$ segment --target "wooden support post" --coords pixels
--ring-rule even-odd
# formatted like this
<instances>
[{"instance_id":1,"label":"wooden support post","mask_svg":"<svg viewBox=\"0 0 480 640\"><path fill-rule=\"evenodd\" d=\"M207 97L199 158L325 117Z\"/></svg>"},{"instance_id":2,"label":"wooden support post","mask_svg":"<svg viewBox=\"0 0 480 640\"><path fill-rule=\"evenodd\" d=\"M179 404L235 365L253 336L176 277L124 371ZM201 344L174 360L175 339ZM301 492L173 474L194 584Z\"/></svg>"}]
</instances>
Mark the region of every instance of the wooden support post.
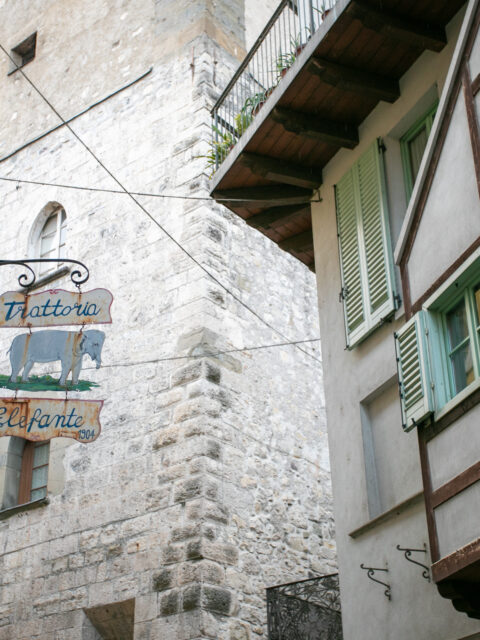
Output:
<instances>
[{"instance_id":1,"label":"wooden support post","mask_svg":"<svg viewBox=\"0 0 480 640\"><path fill-rule=\"evenodd\" d=\"M421 49L428 49L437 52L441 51L447 42L445 29L439 26L425 23L398 15L371 5L364 0L354 0L347 10L351 17L359 19L365 27L389 37Z\"/></svg>"},{"instance_id":2,"label":"wooden support post","mask_svg":"<svg viewBox=\"0 0 480 640\"><path fill-rule=\"evenodd\" d=\"M287 162L279 159L251 153L244 152L239 156L239 161L246 166L255 174L272 181L275 181L311 189L318 188L322 182L321 177L321 173L313 168Z\"/></svg>"},{"instance_id":3,"label":"wooden support post","mask_svg":"<svg viewBox=\"0 0 480 640\"><path fill-rule=\"evenodd\" d=\"M305 213L310 211L310 205L291 205L289 206L274 207L248 218L246 221L249 225L257 229L264 230L275 229L291 222L294 222L303 217Z\"/></svg>"},{"instance_id":4,"label":"wooden support post","mask_svg":"<svg viewBox=\"0 0 480 640\"><path fill-rule=\"evenodd\" d=\"M392 103L396 101L400 95L400 90L398 81L394 79L367 72L331 62L319 57L314 57L310 61L307 67L307 71L312 74L317 75L325 83L339 88L344 90L353 92L359 95Z\"/></svg>"},{"instance_id":5,"label":"wooden support post","mask_svg":"<svg viewBox=\"0 0 480 640\"><path fill-rule=\"evenodd\" d=\"M309 230L296 234L285 239L278 243L279 247L289 252L301 252L313 249L313 238L312 231L310 228Z\"/></svg>"},{"instance_id":6,"label":"wooden support post","mask_svg":"<svg viewBox=\"0 0 480 640\"><path fill-rule=\"evenodd\" d=\"M275 107L272 112L271 116L273 120L281 125L285 130L307 138L313 138L339 147L354 148L358 143L358 129L352 125L329 121L320 118L315 115L303 113L280 107Z\"/></svg>"}]
</instances>

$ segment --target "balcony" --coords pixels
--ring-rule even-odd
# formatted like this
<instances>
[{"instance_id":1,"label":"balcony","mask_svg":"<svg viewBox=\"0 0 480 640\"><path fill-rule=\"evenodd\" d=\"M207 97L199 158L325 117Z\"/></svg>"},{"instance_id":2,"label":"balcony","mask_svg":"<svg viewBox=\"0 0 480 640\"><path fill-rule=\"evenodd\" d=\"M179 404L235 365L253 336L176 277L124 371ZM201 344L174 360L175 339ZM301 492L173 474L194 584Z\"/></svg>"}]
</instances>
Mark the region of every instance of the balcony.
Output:
<instances>
[{"instance_id":1,"label":"balcony","mask_svg":"<svg viewBox=\"0 0 480 640\"><path fill-rule=\"evenodd\" d=\"M315 578L299 581L267 589L268 639L273 640L343 640L342 630L340 599L338 579L338 573Z\"/></svg>"},{"instance_id":2,"label":"balcony","mask_svg":"<svg viewBox=\"0 0 480 640\"><path fill-rule=\"evenodd\" d=\"M322 169L341 148L353 149L358 143L358 127L381 100L392 103L400 96L399 80L425 50L440 51L446 44L445 26L464 4L464 0L331 0L328 4L317 0L282 0L263 32L212 109L213 138L210 160L215 171L211 184L211 195L313 270L314 262L310 204L322 182Z\"/></svg>"}]
</instances>

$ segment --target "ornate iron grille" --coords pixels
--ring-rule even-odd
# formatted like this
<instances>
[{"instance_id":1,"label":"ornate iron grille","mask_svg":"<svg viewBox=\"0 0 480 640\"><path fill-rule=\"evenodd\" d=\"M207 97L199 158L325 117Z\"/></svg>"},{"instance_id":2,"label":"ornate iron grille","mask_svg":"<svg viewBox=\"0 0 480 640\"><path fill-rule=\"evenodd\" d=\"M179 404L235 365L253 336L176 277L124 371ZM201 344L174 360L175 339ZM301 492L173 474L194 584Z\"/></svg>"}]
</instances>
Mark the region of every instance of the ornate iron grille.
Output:
<instances>
[{"instance_id":1,"label":"ornate iron grille","mask_svg":"<svg viewBox=\"0 0 480 640\"><path fill-rule=\"evenodd\" d=\"M273 587L267 589L268 639L273 640L343 640L338 574L328 575Z\"/></svg>"}]
</instances>

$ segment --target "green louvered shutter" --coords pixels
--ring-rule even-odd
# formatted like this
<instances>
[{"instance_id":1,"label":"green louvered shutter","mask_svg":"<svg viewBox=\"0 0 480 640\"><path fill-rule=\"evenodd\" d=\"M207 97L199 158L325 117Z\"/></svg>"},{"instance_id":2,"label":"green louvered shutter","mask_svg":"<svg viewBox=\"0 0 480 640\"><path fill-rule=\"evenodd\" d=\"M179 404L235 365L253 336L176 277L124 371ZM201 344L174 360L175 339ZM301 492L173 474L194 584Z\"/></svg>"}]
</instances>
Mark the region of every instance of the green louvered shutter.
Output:
<instances>
[{"instance_id":1,"label":"green louvered shutter","mask_svg":"<svg viewBox=\"0 0 480 640\"><path fill-rule=\"evenodd\" d=\"M353 172L349 171L336 187L337 224L340 250L340 256L342 283L342 295L344 307L347 341L348 346L354 337L364 331L366 324L365 319L362 274L359 247L359 225Z\"/></svg>"},{"instance_id":2,"label":"green louvered shutter","mask_svg":"<svg viewBox=\"0 0 480 640\"><path fill-rule=\"evenodd\" d=\"M336 186L337 219L342 279L342 296L344 301L347 341L347 346L352 347L359 342L396 309L396 301L394 287L393 266L387 209L386 205L382 158L380 151L379 141L375 141Z\"/></svg>"},{"instance_id":3,"label":"green louvered shutter","mask_svg":"<svg viewBox=\"0 0 480 640\"><path fill-rule=\"evenodd\" d=\"M367 288L366 295L369 307L369 324L371 329L381 320L395 310L395 301L393 293L392 278L393 270L387 208L386 209L382 159L377 141L360 159L357 164L359 196L362 222Z\"/></svg>"},{"instance_id":4,"label":"green louvered shutter","mask_svg":"<svg viewBox=\"0 0 480 640\"><path fill-rule=\"evenodd\" d=\"M429 416L433 409L433 398L426 337L424 312L420 311L395 334L396 350L403 426L406 432L416 426Z\"/></svg>"}]
</instances>

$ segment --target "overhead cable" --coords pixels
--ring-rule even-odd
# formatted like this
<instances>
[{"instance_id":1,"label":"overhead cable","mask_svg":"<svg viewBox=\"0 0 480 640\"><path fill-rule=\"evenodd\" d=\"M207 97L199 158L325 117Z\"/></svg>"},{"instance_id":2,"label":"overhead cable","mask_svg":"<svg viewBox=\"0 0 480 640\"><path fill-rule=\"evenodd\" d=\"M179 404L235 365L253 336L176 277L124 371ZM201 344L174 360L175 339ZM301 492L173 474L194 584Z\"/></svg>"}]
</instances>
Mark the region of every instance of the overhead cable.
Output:
<instances>
[{"instance_id":1,"label":"overhead cable","mask_svg":"<svg viewBox=\"0 0 480 640\"><path fill-rule=\"evenodd\" d=\"M121 189L143 212L153 223L161 229L164 234L210 278L236 301L245 308L261 322L284 340L290 342L286 336L258 314L254 309L248 305L238 296L225 285L213 274L161 225L155 218L133 194L129 192L119 179L115 175L100 159L83 139L73 130L71 126L61 115L54 106L48 99L16 63L2 44L0 42L0 48L33 89L50 108L76 139ZM321 360L311 353L303 349L298 345L294 345L299 351L321 364Z\"/></svg>"}]
</instances>

